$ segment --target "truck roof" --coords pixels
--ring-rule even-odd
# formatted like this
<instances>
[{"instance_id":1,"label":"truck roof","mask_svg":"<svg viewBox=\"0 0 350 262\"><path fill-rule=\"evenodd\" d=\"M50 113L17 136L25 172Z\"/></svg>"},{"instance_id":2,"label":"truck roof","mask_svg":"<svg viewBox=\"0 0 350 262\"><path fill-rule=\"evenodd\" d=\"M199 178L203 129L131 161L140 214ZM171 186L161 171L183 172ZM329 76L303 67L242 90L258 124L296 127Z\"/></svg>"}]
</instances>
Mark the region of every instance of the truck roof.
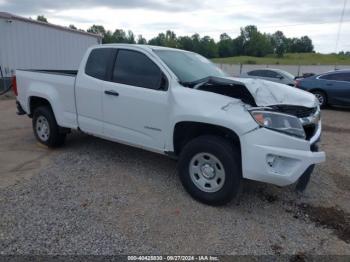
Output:
<instances>
[{"instance_id":1,"label":"truck roof","mask_svg":"<svg viewBox=\"0 0 350 262\"><path fill-rule=\"evenodd\" d=\"M107 44L97 45L93 47L96 48L105 46L116 47L124 47L126 48L131 46L134 47L141 49L150 51L157 50L168 50L186 52L190 52L185 50L180 49L167 47L150 45L140 44L136 44L118 43L110 43L112 44Z\"/></svg>"}]
</instances>

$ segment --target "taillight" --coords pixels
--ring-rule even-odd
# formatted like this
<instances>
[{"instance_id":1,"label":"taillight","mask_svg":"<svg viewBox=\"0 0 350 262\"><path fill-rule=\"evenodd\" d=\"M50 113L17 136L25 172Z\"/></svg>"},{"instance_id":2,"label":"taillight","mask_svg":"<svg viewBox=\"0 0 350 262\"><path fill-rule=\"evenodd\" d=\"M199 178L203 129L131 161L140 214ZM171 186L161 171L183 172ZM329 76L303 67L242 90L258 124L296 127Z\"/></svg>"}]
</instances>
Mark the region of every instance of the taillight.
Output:
<instances>
[{"instance_id":1,"label":"taillight","mask_svg":"<svg viewBox=\"0 0 350 262\"><path fill-rule=\"evenodd\" d=\"M16 76L13 76L12 79L11 86L12 84L12 89L15 95L18 96L17 84L16 80Z\"/></svg>"},{"instance_id":2,"label":"taillight","mask_svg":"<svg viewBox=\"0 0 350 262\"><path fill-rule=\"evenodd\" d=\"M299 80L295 80L294 83L295 83L295 87L300 87L300 81Z\"/></svg>"}]
</instances>

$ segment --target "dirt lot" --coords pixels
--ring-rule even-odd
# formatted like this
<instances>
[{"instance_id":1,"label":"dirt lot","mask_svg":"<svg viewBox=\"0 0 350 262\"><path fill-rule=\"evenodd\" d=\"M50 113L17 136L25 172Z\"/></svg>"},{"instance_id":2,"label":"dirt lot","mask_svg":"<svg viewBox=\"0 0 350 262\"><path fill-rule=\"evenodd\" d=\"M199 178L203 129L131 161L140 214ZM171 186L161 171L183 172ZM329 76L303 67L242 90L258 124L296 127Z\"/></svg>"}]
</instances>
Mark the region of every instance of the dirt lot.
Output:
<instances>
[{"instance_id":1,"label":"dirt lot","mask_svg":"<svg viewBox=\"0 0 350 262\"><path fill-rule=\"evenodd\" d=\"M316 168L308 189L302 194L295 193L293 187L281 188L245 180L243 191L237 199L225 207L210 207L192 200L182 187L176 174L176 162L160 155L106 141L75 132L68 137L65 147L52 151L38 144L32 134L30 118L15 116L14 100L0 100L0 254L164 254L297 254L301 255L316 254L350 254L350 110L331 109L323 112L324 131L321 147L327 154L327 161Z\"/></svg>"}]
</instances>

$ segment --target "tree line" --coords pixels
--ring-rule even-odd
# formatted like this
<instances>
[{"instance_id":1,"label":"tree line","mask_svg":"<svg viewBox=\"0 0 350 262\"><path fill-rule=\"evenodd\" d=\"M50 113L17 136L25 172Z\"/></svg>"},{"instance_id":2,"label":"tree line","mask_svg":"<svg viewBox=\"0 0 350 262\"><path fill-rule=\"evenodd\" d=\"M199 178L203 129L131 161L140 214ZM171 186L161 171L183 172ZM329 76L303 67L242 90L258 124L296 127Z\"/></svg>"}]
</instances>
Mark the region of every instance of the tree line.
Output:
<instances>
[{"instance_id":1,"label":"tree line","mask_svg":"<svg viewBox=\"0 0 350 262\"><path fill-rule=\"evenodd\" d=\"M240 34L235 38L230 37L227 33L221 33L219 41L215 41L211 36L200 36L198 33L191 36L177 36L173 31L168 30L164 33L160 33L155 37L147 41L142 35L136 36L131 30L127 31L121 29L117 29L113 32L105 29L102 25L93 25L86 31L92 33L102 35L102 43L118 43L145 44L178 48L198 53L209 58L239 56L243 55L248 56L263 57L270 54L274 54L279 57L283 57L284 53L303 53L314 52L314 47L311 39L307 36L303 36L299 38L287 38L282 31L277 31L273 34L261 33L255 25L249 25L240 29ZM37 20L44 22L48 22L44 16L38 16ZM69 25L69 28L79 30L73 25Z\"/></svg>"},{"instance_id":2,"label":"tree line","mask_svg":"<svg viewBox=\"0 0 350 262\"><path fill-rule=\"evenodd\" d=\"M282 31L277 31L272 34L263 33L258 30L256 26L252 25L246 26L240 30L240 35L235 38L231 38L227 33L220 34L220 38L217 42L209 36L205 36L201 37L198 33L191 36L178 36L172 31L168 30L164 33L160 33L155 37L147 41L142 35L135 36L132 31L125 31L121 29L117 29L113 32L106 30L102 25L93 25L86 31L101 35L103 43L120 43L145 44L178 48L198 53L209 58L223 57L227 57L243 55L261 57L271 54L275 54L280 57L287 53L299 53L314 52L314 47L311 40L307 35L300 38L287 38Z\"/></svg>"}]
</instances>

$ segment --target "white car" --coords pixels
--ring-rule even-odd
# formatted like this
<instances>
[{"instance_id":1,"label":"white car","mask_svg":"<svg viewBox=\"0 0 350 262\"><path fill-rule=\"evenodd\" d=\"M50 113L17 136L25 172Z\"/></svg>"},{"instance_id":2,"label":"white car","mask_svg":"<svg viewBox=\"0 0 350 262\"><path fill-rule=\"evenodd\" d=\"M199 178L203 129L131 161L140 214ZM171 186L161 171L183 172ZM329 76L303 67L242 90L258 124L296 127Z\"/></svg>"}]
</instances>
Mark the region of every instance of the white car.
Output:
<instances>
[{"instance_id":1,"label":"white car","mask_svg":"<svg viewBox=\"0 0 350 262\"><path fill-rule=\"evenodd\" d=\"M18 113L27 115L32 118L34 133L38 141L50 147L61 146L71 129L78 130L95 136L145 149L178 159L178 169L180 178L185 188L195 199L211 205L225 204L237 194L242 178L270 183L280 186L286 186L299 181L298 186L301 190L306 186L314 165L325 160L325 152L317 152L317 143L321 134L321 123L318 102L314 95L288 86L261 80L230 78L207 59L195 53L174 49L144 45L112 44L92 47L86 52L78 71L22 70L17 70L13 85L17 98Z\"/></svg>"}]
</instances>

